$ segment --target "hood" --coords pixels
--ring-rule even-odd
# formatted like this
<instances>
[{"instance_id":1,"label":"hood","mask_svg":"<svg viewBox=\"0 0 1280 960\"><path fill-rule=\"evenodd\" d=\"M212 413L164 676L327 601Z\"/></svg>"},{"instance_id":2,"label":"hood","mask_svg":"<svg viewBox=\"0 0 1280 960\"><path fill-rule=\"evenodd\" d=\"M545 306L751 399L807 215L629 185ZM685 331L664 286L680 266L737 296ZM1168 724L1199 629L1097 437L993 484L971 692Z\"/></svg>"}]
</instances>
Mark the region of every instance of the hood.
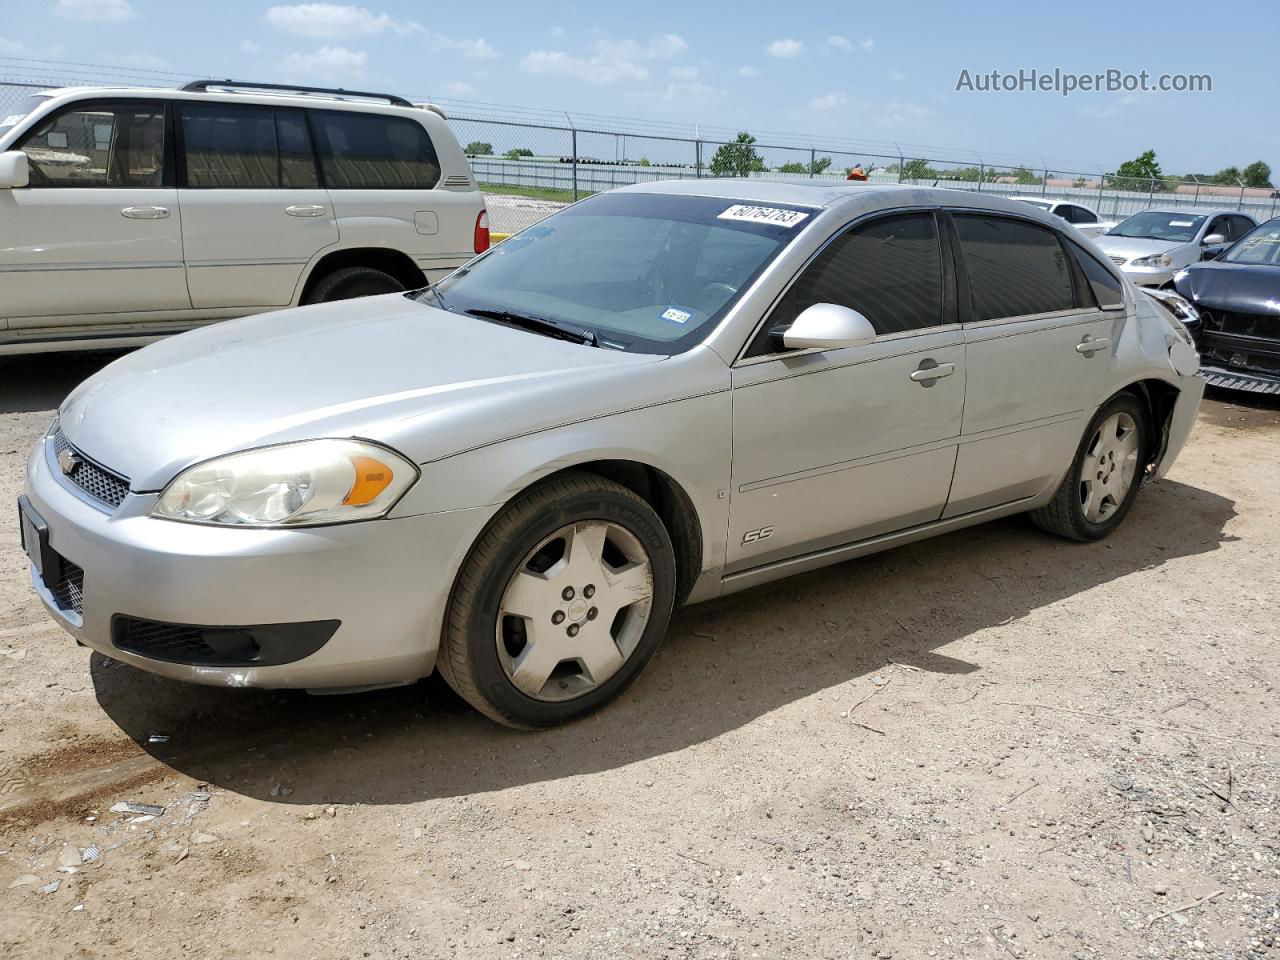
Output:
<instances>
[{"instance_id":1,"label":"hood","mask_svg":"<svg viewBox=\"0 0 1280 960\"><path fill-rule=\"evenodd\" d=\"M156 343L114 362L73 390L58 412L62 428L70 442L101 464L130 478L135 491L157 491L185 466L222 454L290 440L355 436L382 441L419 463L567 419L563 404L548 403L547 395L572 387L574 410L588 416L596 406L620 402L627 392L610 386L628 373L657 367L664 357L589 347L437 309L395 294L273 312L211 326Z\"/></svg>"},{"instance_id":2,"label":"hood","mask_svg":"<svg viewBox=\"0 0 1280 960\"><path fill-rule=\"evenodd\" d=\"M1280 266L1207 261L1190 266L1175 282L1178 293L1199 306L1226 311L1276 316L1280 320Z\"/></svg>"},{"instance_id":3,"label":"hood","mask_svg":"<svg viewBox=\"0 0 1280 960\"><path fill-rule=\"evenodd\" d=\"M1155 254L1166 253L1175 256L1175 252L1192 245L1183 241L1171 241L1124 237L1110 234L1104 234L1093 239L1096 246L1109 256L1121 256L1128 260Z\"/></svg>"}]
</instances>

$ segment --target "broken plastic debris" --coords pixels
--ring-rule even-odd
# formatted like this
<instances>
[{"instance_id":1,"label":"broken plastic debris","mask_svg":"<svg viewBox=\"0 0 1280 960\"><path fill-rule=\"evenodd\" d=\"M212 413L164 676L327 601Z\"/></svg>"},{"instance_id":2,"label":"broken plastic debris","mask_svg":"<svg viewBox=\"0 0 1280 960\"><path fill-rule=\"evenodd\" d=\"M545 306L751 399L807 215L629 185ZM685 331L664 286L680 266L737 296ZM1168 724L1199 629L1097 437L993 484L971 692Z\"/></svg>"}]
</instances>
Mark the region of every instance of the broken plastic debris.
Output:
<instances>
[{"instance_id":1,"label":"broken plastic debris","mask_svg":"<svg viewBox=\"0 0 1280 960\"><path fill-rule=\"evenodd\" d=\"M92 844L81 851L82 861L86 864L100 861L102 854L101 848L96 844Z\"/></svg>"},{"instance_id":2,"label":"broken plastic debris","mask_svg":"<svg viewBox=\"0 0 1280 960\"><path fill-rule=\"evenodd\" d=\"M83 862L82 856L79 848L71 843L65 844L59 856L58 862L60 868L71 868L80 866Z\"/></svg>"},{"instance_id":3,"label":"broken plastic debris","mask_svg":"<svg viewBox=\"0 0 1280 960\"><path fill-rule=\"evenodd\" d=\"M56 878L41 886L41 891L45 894L51 894L55 892L60 888L61 880Z\"/></svg>"},{"instance_id":4,"label":"broken plastic debris","mask_svg":"<svg viewBox=\"0 0 1280 960\"><path fill-rule=\"evenodd\" d=\"M33 885L39 882L38 876L31 874L26 874L18 877L9 884L8 889L14 889L19 887Z\"/></svg>"},{"instance_id":5,"label":"broken plastic debris","mask_svg":"<svg viewBox=\"0 0 1280 960\"><path fill-rule=\"evenodd\" d=\"M166 808L160 805L147 804L128 801L116 802L110 809L113 812L146 815L154 817L163 815Z\"/></svg>"},{"instance_id":6,"label":"broken plastic debris","mask_svg":"<svg viewBox=\"0 0 1280 960\"><path fill-rule=\"evenodd\" d=\"M153 734L148 737L148 743L157 744L167 743L170 738L168 735L158 734Z\"/></svg>"}]
</instances>

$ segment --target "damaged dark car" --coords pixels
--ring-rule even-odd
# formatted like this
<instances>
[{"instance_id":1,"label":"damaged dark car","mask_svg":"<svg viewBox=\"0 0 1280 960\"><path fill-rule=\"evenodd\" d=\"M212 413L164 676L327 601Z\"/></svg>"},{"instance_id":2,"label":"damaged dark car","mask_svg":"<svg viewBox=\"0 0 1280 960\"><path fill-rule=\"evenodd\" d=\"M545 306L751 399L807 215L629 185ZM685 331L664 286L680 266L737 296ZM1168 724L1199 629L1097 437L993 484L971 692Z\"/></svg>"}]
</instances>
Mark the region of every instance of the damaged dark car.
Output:
<instances>
[{"instance_id":1,"label":"damaged dark car","mask_svg":"<svg viewBox=\"0 0 1280 960\"><path fill-rule=\"evenodd\" d=\"M1199 322L1188 323L1201 356L1201 376L1212 386L1280 396L1280 218L1275 218L1255 228L1215 259L1190 266L1176 275L1174 281L1178 294L1195 307Z\"/></svg>"}]
</instances>

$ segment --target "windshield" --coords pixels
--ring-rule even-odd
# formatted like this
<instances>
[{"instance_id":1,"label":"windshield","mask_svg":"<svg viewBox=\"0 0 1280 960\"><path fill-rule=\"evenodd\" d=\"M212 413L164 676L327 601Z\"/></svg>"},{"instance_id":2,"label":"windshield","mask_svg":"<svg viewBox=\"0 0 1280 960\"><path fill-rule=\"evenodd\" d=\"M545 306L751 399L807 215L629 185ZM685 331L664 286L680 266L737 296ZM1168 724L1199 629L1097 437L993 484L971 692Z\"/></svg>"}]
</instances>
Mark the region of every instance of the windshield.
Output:
<instances>
[{"instance_id":1,"label":"windshield","mask_svg":"<svg viewBox=\"0 0 1280 960\"><path fill-rule=\"evenodd\" d=\"M1206 216L1171 212L1146 211L1135 215L1108 231L1107 236L1151 239L1173 242L1189 242L1194 239L1200 226L1205 220Z\"/></svg>"},{"instance_id":2,"label":"windshield","mask_svg":"<svg viewBox=\"0 0 1280 960\"><path fill-rule=\"evenodd\" d=\"M563 211L501 243L436 286L418 297L456 313L476 313L500 322L529 317L549 321L604 347L643 353L676 354L703 340L742 292L815 213L813 209L775 204L763 207L727 199L640 193L615 193L595 196Z\"/></svg>"},{"instance_id":3,"label":"windshield","mask_svg":"<svg viewBox=\"0 0 1280 960\"><path fill-rule=\"evenodd\" d=\"M1222 261L1235 263L1280 266L1280 218L1260 225L1246 235L1218 259Z\"/></svg>"},{"instance_id":4,"label":"windshield","mask_svg":"<svg viewBox=\"0 0 1280 960\"><path fill-rule=\"evenodd\" d=\"M0 114L0 136L4 136L25 117L49 98L45 96L31 96Z\"/></svg>"}]
</instances>

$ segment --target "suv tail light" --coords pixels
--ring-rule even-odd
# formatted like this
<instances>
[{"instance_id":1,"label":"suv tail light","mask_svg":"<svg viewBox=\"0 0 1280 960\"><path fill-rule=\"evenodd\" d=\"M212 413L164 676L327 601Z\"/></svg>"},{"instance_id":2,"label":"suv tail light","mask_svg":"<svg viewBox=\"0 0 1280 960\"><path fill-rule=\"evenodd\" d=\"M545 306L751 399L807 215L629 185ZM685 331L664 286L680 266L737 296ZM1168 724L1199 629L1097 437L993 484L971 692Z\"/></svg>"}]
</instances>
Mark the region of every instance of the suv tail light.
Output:
<instances>
[{"instance_id":1,"label":"suv tail light","mask_svg":"<svg viewBox=\"0 0 1280 960\"><path fill-rule=\"evenodd\" d=\"M474 233L474 252L477 254L482 253L489 249L490 245L490 234L487 210L482 210L479 214L476 221Z\"/></svg>"}]
</instances>

